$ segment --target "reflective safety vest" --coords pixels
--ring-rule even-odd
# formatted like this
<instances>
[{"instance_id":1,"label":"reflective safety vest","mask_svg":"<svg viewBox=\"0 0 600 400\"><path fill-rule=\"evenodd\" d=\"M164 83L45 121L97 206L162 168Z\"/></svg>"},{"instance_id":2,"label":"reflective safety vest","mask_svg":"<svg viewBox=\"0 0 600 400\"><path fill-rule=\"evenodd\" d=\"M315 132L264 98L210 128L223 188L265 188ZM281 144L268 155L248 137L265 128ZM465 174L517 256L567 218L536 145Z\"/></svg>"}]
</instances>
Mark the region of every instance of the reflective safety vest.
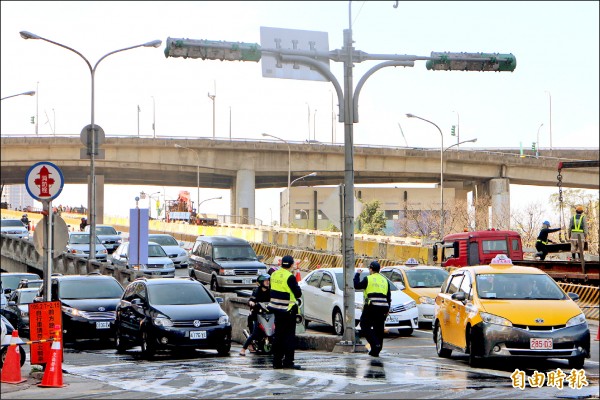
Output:
<instances>
[{"instance_id":1,"label":"reflective safety vest","mask_svg":"<svg viewBox=\"0 0 600 400\"><path fill-rule=\"evenodd\" d=\"M379 273L367 275L367 282L368 280L367 288L364 290L365 304L375 306L388 307L390 306L387 301L387 293L389 288L387 279Z\"/></svg>"},{"instance_id":2,"label":"reflective safety vest","mask_svg":"<svg viewBox=\"0 0 600 400\"><path fill-rule=\"evenodd\" d=\"M573 217L573 229L571 229L571 232L580 232L580 233L584 232L582 228L581 227L584 216L582 214L578 219L576 214Z\"/></svg>"},{"instance_id":3,"label":"reflective safety vest","mask_svg":"<svg viewBox=\"0 0 600 400\"><path fill-rule=\"evenodd\" d=\"M290 271L283 268L281 268L273 272L270 279L271 299L268 308L273 311L289 311L296 303L296 299L293 293L287 283L289 277L294 275Z\"/></svg>"}]
</instances>

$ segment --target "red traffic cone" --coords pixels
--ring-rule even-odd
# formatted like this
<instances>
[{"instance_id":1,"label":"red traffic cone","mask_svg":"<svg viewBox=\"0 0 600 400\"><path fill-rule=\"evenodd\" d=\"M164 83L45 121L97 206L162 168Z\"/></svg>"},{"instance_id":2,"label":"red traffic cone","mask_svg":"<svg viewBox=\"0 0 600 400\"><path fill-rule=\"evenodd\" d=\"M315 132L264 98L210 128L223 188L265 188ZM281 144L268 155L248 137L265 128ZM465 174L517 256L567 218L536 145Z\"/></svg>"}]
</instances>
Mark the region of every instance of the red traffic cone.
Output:
<instances>
[{"instance_id":1,"label":"red traffic cone","mask_svg":"<svg viewBox=\"0 0 600 400\"><path fill-rule=\"evenodd\" d=\"M300 282L302 278L298 267L296 268L295 277L297 282Z\"/></svg>"},{"instance_id":2,"label":"red traffic cone","mask_svg":"<svg viewBox=\"0 0 600 400\"><path fill-rule=\"evenodd\" d=\"M62 355L60 337L59 330L60 332L60 325L55 325L55 339L52 344L51 349L50 362L46 364L44 375L42 381L38 386L41 387L64 387L62 375Z\"/></svg>"},{"instance_id":3,"label":"red traffic cone","mask_svg":"<svg viewBox=\"0 0 600 400\"><path fill-rule=\"evenodd\" d=\"M600 325L597 332L597 335L595 339L596 341L600 341Z\"/></svg>"},{"instance_id":4,"label":"red traffic cone","mask_svg":"<svg viewBox=\"0 0 600 400\"><path fill-rule=\"evenodd\" d=\"M26 379L22 379L21 372L19 343L21 342L18 335L18 331L15 329L12 333L11 341L7 351L6 357L0 374L1 375L0 382L5 383L18 384L26 381Z\"/></svg>"}]
</instances>

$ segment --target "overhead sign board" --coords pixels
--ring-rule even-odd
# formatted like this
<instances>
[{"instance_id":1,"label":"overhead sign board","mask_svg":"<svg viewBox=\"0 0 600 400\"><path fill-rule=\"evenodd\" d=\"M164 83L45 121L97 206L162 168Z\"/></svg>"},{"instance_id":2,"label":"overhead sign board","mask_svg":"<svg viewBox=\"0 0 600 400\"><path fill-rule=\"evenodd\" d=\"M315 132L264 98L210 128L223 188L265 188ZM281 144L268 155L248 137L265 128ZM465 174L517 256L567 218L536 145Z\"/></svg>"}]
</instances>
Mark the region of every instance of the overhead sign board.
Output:
<instances>
[{"instance_id":1,"label":"overhead sign board","mask_svg":"<svg viewBox=\"0 0 600 400\"><path fill-rule=\"evenodd\" d=\"M62 191L64 184L64 178L60 169L52 163L48 162L38 162L31 167L26 174L25 183L26 188L31 197L39 201L50 201L58 196Z\"/></svg>"},{"instance_id":2,"label":"overhead sign board","mask_svg":"<svg viewBox=\"0 0 600 400\"><path fill-rule=\"evenodd\" d=\"M275 49L296 50L324 52L329 52L328 33L324 32L287 29L280 28L260 27L261 49ZM289 63L282 63L272 54L267 52L263 52L261 62L263 77L305 80L328 81L328 79L323 76L317 71L308 66L299 64ZM317 59L329 66L329 58L322 57Z\"/></svg>"}]
</instances>

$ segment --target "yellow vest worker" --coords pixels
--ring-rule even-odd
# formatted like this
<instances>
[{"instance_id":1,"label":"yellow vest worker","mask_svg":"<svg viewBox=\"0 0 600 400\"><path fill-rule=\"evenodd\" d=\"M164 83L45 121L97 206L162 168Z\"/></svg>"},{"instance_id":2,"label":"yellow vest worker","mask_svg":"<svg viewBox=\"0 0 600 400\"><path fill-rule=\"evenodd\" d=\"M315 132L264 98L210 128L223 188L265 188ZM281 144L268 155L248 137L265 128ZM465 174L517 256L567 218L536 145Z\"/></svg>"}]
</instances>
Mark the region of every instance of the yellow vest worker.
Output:
<instances>
[{"instance_id":1,"label":"yellow vest worker","mask_svg":"<svg viewBox=\"0 0 600 400\"><path fill-rule=\"evenodd\" d=\"M356 290L364 289L364 305L360 319L360 325L363 335L369 344L370 348L369 355L377 358L382 348L385 323L391 302L391 294L389 282L385 277L379 274L380 268L380 264L376 261L372 261L369 267L370 274L361 280L360 277L362 270L358 269L355 274L353 281Z\"/></svg>"}]
</instances>

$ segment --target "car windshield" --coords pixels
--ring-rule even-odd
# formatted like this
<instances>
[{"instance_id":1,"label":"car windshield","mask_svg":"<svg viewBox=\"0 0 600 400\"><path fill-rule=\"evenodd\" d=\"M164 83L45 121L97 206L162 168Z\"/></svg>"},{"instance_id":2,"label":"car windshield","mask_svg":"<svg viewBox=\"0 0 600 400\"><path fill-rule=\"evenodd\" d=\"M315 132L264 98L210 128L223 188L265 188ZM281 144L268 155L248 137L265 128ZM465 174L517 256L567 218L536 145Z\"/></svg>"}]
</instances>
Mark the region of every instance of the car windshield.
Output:
<instances>
[{"instance_id":1,"label":"car windshield","mask_svg":"<svg viewBox=\"0 0 600 400\"><path fill-rule=\"evenodd\" d=\"M69 243L72 244L89 244L90 242L90 235L88 234L73 234L69 236ZM97 243L101 244L100 240L96 236L96 243Z\"/></svg>"},{"instance_id":2,"label":"car windshield","mask_svg":"<svg viewBox=\"0 0 600 400\"><path fill-rule=\"evenodd\" d=\"M148 285L148 299L150 304L157 305L184 305L207 304L213 303L214 301L208 293L201 285L191 284L176 284L174 285L163 284L159 285Z\"/></svg>"},{"instance_id":3,"label":"car windshield","mask_svg":"<svg viewBox=\"0 0 600 400\"><path fill-rule=\"evenodd\" d=\"M164 250L160 245L154 244L149 244L148 251L148 257L167 257L167 255Z\"/></svg>"},{"instance_id":4,"label":"car windshield","mask_svg":"<svg viewBox=\"0 0 600 400\"><path fill-rule=\"evenodd\" d=\"M162 246L177 246L180 244L171 236L159 236L149 235L148 240L156 243Z\"/></svg>"},{"instance_id":5,"label":"car windshield","mask_svg":"<svg viewBox=\"0 0 600 400\"><path fill-rule=\"evenodd\" d=\"M2 219L1 222L1 227L24 227L24 224L19 220L14 220Z\"/></svg>"},{"instance_id":6,"label":"car windshield","mask_svg":"<svg viewBox=\"0 0 600 400\"><path fill-rule=\"evenodd\" d=\"M335 275L338 286L340 288L343 290L344 286L343 281L343 276L344 276L343 272L336 272ZM390 290L392 291L399 290L397 286L392 282L388 279L388 282L390 286ZM363 271L360 276L361 281L369 275L369 271ZM360 290L357 289L356 291L362 292L362 289Z\"/></svg>"},{"instance_id":7,"label":"car windshield","mask_svg":"<svg viewBox=\"0 0 600 400\"><path fill-rule=\"evenodd\" d=\"M113 227L107 226L99 226L101 227L96 227L96 234L99 235L118 235L116 231Z\"/></svg>"},{"instance_id":8,"label":"car windshield","mask_svg":"<svg viewBox=\"0 0 600 400\"><path fill-rule=\"evenodd\" d=\"M117 280L111 279L100 280L96 279L79 279L75 280L64 280L59 283L59 298L64 299L90 299L113 298L120 298L122 295L124 290Z\"/></svg>"},{"instance_id":9,"label":"car windshield","mask_svg":"<svg viewBox=\"0 0 600 400\"><path fill-rule=\"evenodd\" d=\"M542 274L480 274L476 276L477 293L481 299L496 299L549 300L560 300L565 299L565 294L550 276Z\"/></svg>"},{"instance_id":10,"label":"car windshield","mask_svg":"<svg viewBox=\"0 0 600 400\"><path fill-rule=\"evenodd\" d=\"M251 246L247 245L243 245L239 246L214 246L213 251L213 256L215 260L256 260L256 255L254 251Z\"/></svg>"},{"instance_id":11,"label":"car windshield","mask_svg":"<svg viewBox=\"0 0 600 400\"><path fill-rule=\"evenodd\" d=\"M19 298L19 304L29 304L33 303L34 298L38 295L38 291L32 291L26 290L28 291L21 291Z\"/></svg>"},{"instance_id":12,"label":"car windshield","mask_svg":"<svg viewBox=\"0 0 600 400\"><path fill-rule=\"evenodd\" d=\"M405 270L409 286L413 288L437 288L441 287L449 273L443 270L433 269L415 269L413 270Z\"/></svg>"},{"instance_id":13,"label":"car windshield","mask_svg":"<svg viewBox=\"0 0 600 400\"><path fill-rule=\"evenodd\" d=\"M12 275L0 274L1 283L2 289L9 289L13 290L17 288L19 284L22 279L40 279L39 275L33 274L24 274Z\"/></svg>"}]
</instances>

